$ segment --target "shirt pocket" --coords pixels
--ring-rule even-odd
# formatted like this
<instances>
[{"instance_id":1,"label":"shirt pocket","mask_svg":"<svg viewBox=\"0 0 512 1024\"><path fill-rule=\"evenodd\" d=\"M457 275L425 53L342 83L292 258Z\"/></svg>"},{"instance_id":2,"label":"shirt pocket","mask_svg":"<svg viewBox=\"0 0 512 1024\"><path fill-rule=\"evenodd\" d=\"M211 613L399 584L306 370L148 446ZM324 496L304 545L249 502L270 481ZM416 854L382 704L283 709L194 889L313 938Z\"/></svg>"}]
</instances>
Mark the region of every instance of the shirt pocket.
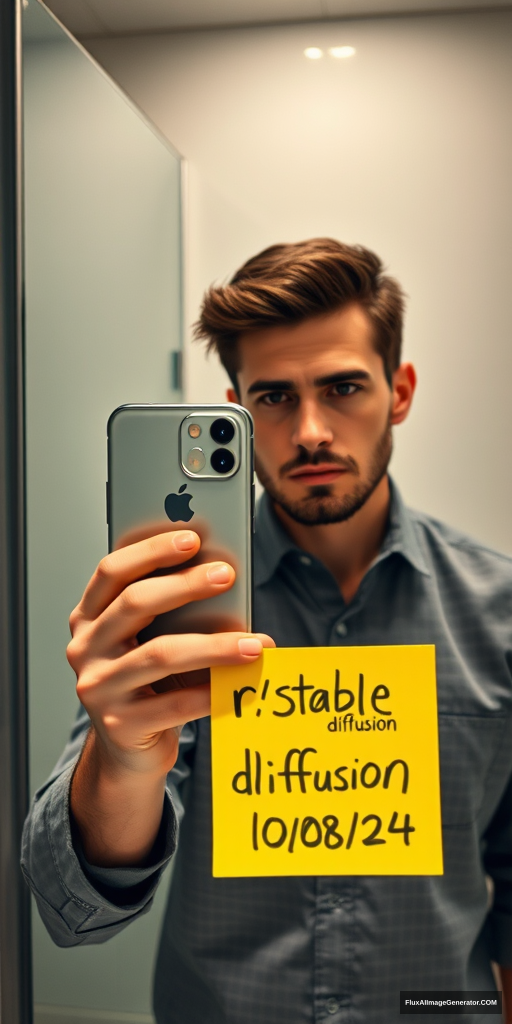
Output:
<instances>
[{"instance_id":1,"label":"shirt pocket","mask_svg":"<svg viewBox=\"0 0 512 1024\"><path fill-rule=\"evenodd\" d=\"M485 800L487 783L500 743L507 720L506 716L483 716L439 714L440 777L441 789L442 823L444 828L466 828L474 823Z\"/></svg>"}]
</instances>

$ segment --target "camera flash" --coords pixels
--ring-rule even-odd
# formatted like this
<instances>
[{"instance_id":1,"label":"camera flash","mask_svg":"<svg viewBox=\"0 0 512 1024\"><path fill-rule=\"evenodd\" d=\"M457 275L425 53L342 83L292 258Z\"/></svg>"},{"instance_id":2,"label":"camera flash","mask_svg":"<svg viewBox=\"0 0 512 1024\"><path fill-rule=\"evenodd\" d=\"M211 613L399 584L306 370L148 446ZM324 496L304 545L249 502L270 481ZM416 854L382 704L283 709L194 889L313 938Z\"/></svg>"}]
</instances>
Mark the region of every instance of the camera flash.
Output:
<instances>
[{"instance_id":1,"label":"camera flash","mask_svg":"<svg viewBox=\"0 0 512 1024\"><path fill-rule=\"evenodd\" d=\"M187 456L187 467L194 472L199 472L204 468L206 461L204 453L201 449L196 447L190 450Z\"/></svg>"},{"instance_id":2,"label":"camera flash","mask_svg":"<svg viewBox=\"0 0 512 1024\"><path fill-rule=\"evenodd\" d=\"M188 428L188 432L190 437L194 438L194 439L199 437L201 433L201 427L197 424L191 424Z\"/></svg>"}]
</instances>

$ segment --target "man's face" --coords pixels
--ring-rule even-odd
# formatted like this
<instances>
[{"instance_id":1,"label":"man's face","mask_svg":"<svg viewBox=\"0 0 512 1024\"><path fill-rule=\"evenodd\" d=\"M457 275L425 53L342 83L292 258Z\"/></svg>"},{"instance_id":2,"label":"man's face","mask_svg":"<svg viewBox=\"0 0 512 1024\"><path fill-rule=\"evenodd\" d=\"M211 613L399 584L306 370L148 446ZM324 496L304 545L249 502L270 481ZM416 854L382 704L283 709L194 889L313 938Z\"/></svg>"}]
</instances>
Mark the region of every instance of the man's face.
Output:
<instances>
[{"instance_id":1,"label":"man's face","mask_svg":"<svg viewBox=\"0 0 512 1024\"><path fill-rule=\"evenodd\" d=\"M391 425L406 416L414 388L413 376L405 412L403 394L391 389L385 377L382 360L372 345L372 326L362 307L352 304L335 313L309 319L296 326L271 328L246 334L239 340L241 363L239 378L241 403L250 411L254 419L256 468L259 479L274 501L295 521L308 525L339 522L349 518L367 501L386 472L392 450ZM230 391L229 398L238 400Z\"/></svg>"}]
</instances>

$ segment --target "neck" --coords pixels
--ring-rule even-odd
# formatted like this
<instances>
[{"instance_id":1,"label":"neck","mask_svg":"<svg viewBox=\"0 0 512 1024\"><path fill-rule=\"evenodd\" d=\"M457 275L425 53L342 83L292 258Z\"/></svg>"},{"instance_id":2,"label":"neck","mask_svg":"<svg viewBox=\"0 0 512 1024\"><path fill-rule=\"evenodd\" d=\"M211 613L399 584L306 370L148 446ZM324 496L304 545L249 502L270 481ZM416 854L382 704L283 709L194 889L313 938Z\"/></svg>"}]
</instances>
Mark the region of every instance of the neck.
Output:
<instances>
[{"instance_id":1,"label":"neck","mask_svg":"<svg viewBox=\"0 0 512 1024\"><path fill-rule=\"evenodd\" d=\"M279 505L274 505L275 512L289 534L297 545L323 562L336 579L345 601L349 602L354 596L367 570L378 554L386 531L390 501L389 479L386 473L362 508L346 521L324 525L308 526L295 522Z\"/></svg>"}]
</instances>

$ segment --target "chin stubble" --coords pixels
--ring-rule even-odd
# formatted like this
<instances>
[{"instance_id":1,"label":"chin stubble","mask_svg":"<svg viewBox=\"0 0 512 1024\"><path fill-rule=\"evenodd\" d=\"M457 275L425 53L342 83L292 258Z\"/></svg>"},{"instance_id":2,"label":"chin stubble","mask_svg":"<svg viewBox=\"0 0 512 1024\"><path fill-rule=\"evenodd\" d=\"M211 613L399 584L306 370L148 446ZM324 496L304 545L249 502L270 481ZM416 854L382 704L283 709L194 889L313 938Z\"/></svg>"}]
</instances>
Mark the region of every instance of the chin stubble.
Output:
<instances>
[{"instance_id":1,"label":"chin stubble","mask_svg":"<svg viewBox=\"0 0 512 1024\"><path fill-rule=\"evenodd\" d=\"M294 502L290 502L262 467L256 455L255 466L259 480L273 501L279 506L297 523L308 526L323 525L346 521L362 508L371 496L387 471L392 452L392 436L391 427L388 423L373 452L367 479L360 479L360 470L354 460L346 460L349 464L346 469L357 477L355 485L351 492L341 497L332 493L332 485L324 485L312 486L308 488L309 493L303 498ZM335 462L334 458L325 458L326 453L318 453L316 460L306 454L299 458L296 465L325 461Z\"/></svg>"}]
</instances>

